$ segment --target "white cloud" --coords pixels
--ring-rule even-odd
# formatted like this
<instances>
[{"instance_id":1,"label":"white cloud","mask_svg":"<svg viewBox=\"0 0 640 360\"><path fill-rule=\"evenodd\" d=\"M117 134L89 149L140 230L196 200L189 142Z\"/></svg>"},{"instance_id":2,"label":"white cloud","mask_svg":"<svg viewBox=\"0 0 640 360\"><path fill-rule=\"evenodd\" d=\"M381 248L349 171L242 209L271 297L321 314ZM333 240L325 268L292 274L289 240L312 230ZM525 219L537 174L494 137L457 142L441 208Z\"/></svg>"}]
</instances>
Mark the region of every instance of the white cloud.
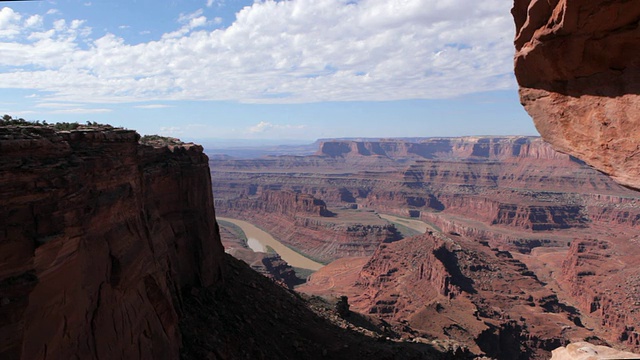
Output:
<instances>
[{"instance_id":1,"label":"white cloud","mask_svg":"<svg viewBox=\"0 0 640 360\"><path fill-rule=\"evenodd\" d=\"M515 88L512 72L513 29L508 0L491 0L472 2L465 0L432 1L426 0L363 0L356 2L341 0L310 0L258 1L238 12L232 25L224 29L204 30L209 22L201 10L179 16L180 28L165 34L158 40L132 45L111 33L95 40L89 37L91 29L80 21L70 19L55 21L53 28L34 30L20 22L23 16L5 8L0 13L0 65L10 66L16 70L0 72L0 87L40 90L49 93L47 101L88 102L100 103L179 100L230 100L259 103L290 103L351 100L355 101L446 98L468 93Z\"/></svg>"},{"instance_id":2,"label":"white cloud","mask_svg":"<svg viewBox=\"0 0 640 360\"><path fill-rule=\"evenodd\" d=\"M190 31L196 28L204 26L208 23L206 16L202 16L203 11L204 10L200 9L190 14L180 14L177 22L184 24L181 28L175 31L168 33L163 34L162 38L163 40L179 38L186 36Z\"/></svg>"},{"instance_id":3,"label":"white cloud","mask_svg":"<svg viewBox=\"0 0 640 360\"><path fill-rule=\"evenodd\" d=\"M149 109L154 109L167 108L172 107L172 106L164 104L150 104L146 105L140 105L134 106L134 108Z\"/></svg>"},{"instance_id":4,"label":"white cloud","mask_svg":"<svg viewBox=\"0 0 640 360\"><path fill-rule=\"evenodd\" d=\"M51 102L49 103L39 103L34 107L41 108L70 108L82 106L80 104L74 103L59 103Z\"/></svg>"},{"instance_id":5,"label":"white cloud","mask_svg":"<svg viewBox=\"0 0 640 360\"><path fill-rule=\"evenodd\" d=\"M275 130L279 131L286 130L301 130L306 127L303 125L288 125L273 124L269 122L262 121L257 124L253 126L248 129L249 133L264 133L269 132Z\"/></svg>"},{"instance_id":6,"label":"white cloud","mask_svg":"<svg viewBox=\"0 0 640 360\"><path fill-rule=\"evenodd\" d=\"M97 108L72 108L70 109L63 109L51 111L48 113L55 114L90 114L103 113L107 113L112 111L111 109Z\"/></svg>"},{"instance_id":7,"label":"white cloud","mask_svg":"<svg viewBox=\"0 0 640 360\"><path fill-rule=\"evenodd\" d=\"M20 25L19 23L22 17L20 14L16 13L12 8L5 7L0 10L0 38L12 38L20 33Z\"/></svg>"},{"instance_id":8,"label":"white cloud","mask_svg":"<svg viewBox=\"0 0 640 360\"><path fill-rule=\"evenodd\" d=\"M224 0L208 0L206 1L206 5L207 7L211 7L215 4L219 7L220 7L224 6L225 2Z\"/></svg>"},{"instance_id":9,"label":"white cloud","mask_svg":"<svg viewBox=\"0 0 640 360\"><path fill-rule=\"evenodd\" d=\"M43 21L43 20L42 16L38 15L31 15L25 22L25 27L29 28L34 27L38 27L42 25Z\"/></svg>"},{"instance_id":10,"label":"white cloud","mask_svg":"<svg viewBox=\"0 0 640 360\"><path fill-rule=\"evenodd\" d=\"M184 130L180 127L170 126L172 127L161 127L160 130L160 134L164 135L173 136L178 136L183 134Z\"/></svg>"}]
</instances>

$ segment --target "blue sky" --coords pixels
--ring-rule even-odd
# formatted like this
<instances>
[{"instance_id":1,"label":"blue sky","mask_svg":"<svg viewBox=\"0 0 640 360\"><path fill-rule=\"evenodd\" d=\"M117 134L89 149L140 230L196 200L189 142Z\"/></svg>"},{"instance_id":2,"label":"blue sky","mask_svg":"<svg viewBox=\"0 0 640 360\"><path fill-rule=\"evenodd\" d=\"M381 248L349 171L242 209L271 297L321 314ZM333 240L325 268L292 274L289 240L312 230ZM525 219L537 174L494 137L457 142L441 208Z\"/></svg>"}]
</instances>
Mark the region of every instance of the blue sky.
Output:
<instances>
[{"instance_id":1,"label":"blue sky","mask_svg":"<svg viewBox=\"0 0 640 360\"><path fill-rule=\"evenodd\" d=\"M135 129L144 134L162 134L186 139L276 139L306 141L330 137L394 137L484 135L538 135L531 121L519 103L513 69L513 22L509 12L512 0L469 1L465 0L310 0L269 1L226 0L154 1L83 1L0 2L0 103L4 113L32 120L63 121L96 121Z\"/></svg>"}]
</instances>

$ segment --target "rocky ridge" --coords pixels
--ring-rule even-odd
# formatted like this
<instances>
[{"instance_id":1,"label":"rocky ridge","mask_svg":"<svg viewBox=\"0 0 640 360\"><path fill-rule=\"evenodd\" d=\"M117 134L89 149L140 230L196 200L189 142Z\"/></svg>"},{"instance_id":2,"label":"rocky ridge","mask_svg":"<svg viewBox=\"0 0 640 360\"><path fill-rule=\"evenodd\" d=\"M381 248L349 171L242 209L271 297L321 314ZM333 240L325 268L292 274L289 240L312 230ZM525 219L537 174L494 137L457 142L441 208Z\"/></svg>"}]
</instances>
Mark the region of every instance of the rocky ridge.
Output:
<instances>
[{"instance_id":1,"label":"rocky ridge","mask_svg":"<svg viewBox=\"0 0 640 360\"><path fill-rule=\"evenodd\" d=\"M500 359L547 359L551 350L569 343L572 338L583 338L594 334L582 326L578 310L560 301L555 293L547 288L526 265L512 256L509 252L490 248L463 237L453 237L431 231L425 234L382 245L362 268L354 283L341 283L335 278L333 291L348 294L353 308L364 313L378 316L390 321L405 323L415 331L414 336L451 339L467 345L472 352ZM320 294L315 278L333 266L331 264L311 277L309 284L300 287L299 291Z\"/></svg>"},{"instance_id":2,"label":"rocky ridge","mask_svg":"<svg viewBox=\"0 0 640 360\"><path fill-rule=\"evenodd\" d=\"M190 144L169 149L138 145L139 135L133 131L120 129L83 129L71 131L55 131L49 127L0 127L0 216L2 223L0 234L0 282L2 330L1 357L30 359L51 357L112 358L178 358L181 340L178 324L182 309L181 292L185 287L213 285L221 278L223 252L215 224L207 158L201 147Z\"/></svg>"},{"instance_id":3,"label":"rocky ridge","mask_svg":"<svg viewBox=\"0 0 640 360\"><path fill-rule=\"evenodd\" d=\"M313 196L322 201L330 208L372 209L381 212L423 219L449 232L472 235L495 246L509 245L511 249L526 252L541 244L564 246L572 240L573 234L562 230L608 231L611 223L616 224L615 231L634 228L640 222L640 203L636 194L615 184L605 176L590 169L571 157L556 152L539 139L525 138L484 138L447 139L447 144L455 144L446 150L441 139L423 140L421 144L438 143L437 158L376 156L354 154L344 157L326 156L284 157L248 160L211 160L212 167L217 169L212 175L218 211L225 212L240 202L249 201L260 202L261 193L268 191L292 191ZM473 149L481 139L488 149L493 148L501 151L475 151L484 155L466 158L459 154L473 154L471 150L461 152L457 149ZM254 213L245 206L247 217ZM395 148L409 146L401 142ZM391 141L385 141L385 146L390 147Z\"/></svg>"},{"instance_id":4,"label":"rocky ridge","mask_svg":"<svg viewBox=\"0 0 640 360\"><path fill-rule=\"evenodd\" d=\"M575 339L593 338L635 348L635 319L624 315L627 307L607 305L603 311L591 311L580 298L577 278L556 279L567 259L568 273L581 271L569 261L573 253L570 246L580 239L599 238L621 247L636 230L640 217L640 199L637 193L624 188L570 156L556 152L539 138L482 138L415 140L422 144L437 143L437 150L420 155L406 151L411 146L400 141L395 144L388 140L375 144L360 140L354 142L338 140L335 147L326 139L315 156L213 161L213 184L219 211L224 211L231 199L252 199L259 202L261 192L272 191L306 193L324 201L328 209L346 209L393 214L423 220L431 225L431 233L454 241L457 251L433 243L432 237L383 243L368 261L349 260L362 266L352 269L339 260L316 273L302 290L321 295L348 295L355 309L390 320L407 322L427 336L455 339L474 346L477 353L486 353L504 359L520 345L522 354L546 358L552 349ZM605 264L600 270L602 277L592 277L581 288L599 289L614 271L623 282L634 282L631 272L620 272ZM635 248L623 248L632 256L621 259L623 268L638 269L632 257L639 255ZM633 292L614 290L615 304L626 303ZM263 213L248 210L236 215L250 217L255 222L266 218ZM482 284L499 275L510 281L493 280L491 286L476 287L468 284ZM457 287L451 280L461 274L468 280ZM416 315L425 312L420 304L434 304L428 315ZM422 272L412 259L425 259ZM279 220L270 216L265 222L272 225ZM342 153L325 153L327 149L341 149ZM286 228L305 225L287 222ZM467 260L462 263L455 259L458 254ZM501 344L492 348L492 341Z\"/></svg>"},{"instance_id":5,"label":"rocky ridge","mask_svg":"<svg viewBox=\"0 0 640 360\"><path fill-rule=\"evenodd\" d=\"M639 46L640 7L629 1L609 1L563 0L557 1L515 0L512 12L516 26L515 48L515 73L519 84L521 102L532 117L540 134L558 150L571 154L609 175L616 181L631 188L640 189L640 114L640 55L635 49ZM637 227L620 240L614 242L598 237L576 239L562 265L563 278L586 312L599 314L602 323L616 340L638 350L637 312L640 305L636 300L638 277L633 274L625 273L626 269L636 269L638 263L627 255L627 249L635 249L638 235ZM563 349L563 358L590 358L598 352L592 349L581 355L574 350ZM628 216L624 211L611 217L606 210L601 212L603 219L613 223ZM605 276L609 279L605 282L597 279Z\"/></svg>"},{"instance_id":6,"label":"rocky ridge","mask_svg":"<svg viewBox=\"0 0 640 360\"><path fill-rule=\"evenodd\" d=\"M525 108L532 117L540 134L557 149L577 157L607 174L620 183L640 190L640 100L640 54L637 50L640 9L634 1L582 0L515 0L512 12L516 26L515 48L515 74L520 86L520 98Z\"/></svg>"},{"instance_id":7,"label":"rocky ridge","mask_svg":"<svg viewBox=\"0 0 640 360\"><path fill-rule=\"evenodd\" d=\"M207 158L199 145L175 144L156 148L138 144L139 135L133 131L108 127L88 126L69 131L58 131L48 126L1 126L0 131L0 190L2 202L0 236L0 339L0 357L5 359L68 358L188 359L269 358L324 358L347 359L374 354L390 359L466 359L470 354L454 343L424 341L415 343L383 338L395 333L363 317L356 316L349 322L341 319L322 302L301 298L253 271L246 265L224 254L215 218Z\"/></svg>"}]
</instances>

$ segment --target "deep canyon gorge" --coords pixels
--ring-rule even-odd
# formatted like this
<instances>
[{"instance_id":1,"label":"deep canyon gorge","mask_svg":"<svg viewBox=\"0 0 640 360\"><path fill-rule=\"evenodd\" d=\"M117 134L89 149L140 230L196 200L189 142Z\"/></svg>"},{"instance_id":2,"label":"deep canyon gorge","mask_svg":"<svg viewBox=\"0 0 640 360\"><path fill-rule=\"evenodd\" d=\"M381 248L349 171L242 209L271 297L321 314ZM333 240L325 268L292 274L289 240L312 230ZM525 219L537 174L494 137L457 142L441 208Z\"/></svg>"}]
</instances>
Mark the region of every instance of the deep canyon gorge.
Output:
<instances>
[{"instance_id":1,"label":"deep canyon gorge","mask_svg":"<svg viewBox=\"0 0 640 360\"><path fill-rule=\"evenodd\" d=\"M625 188L571 156L558 153L538 137L469 137L428 139L364 141L326 140L319 143L316 155L267 157L258 159L210 159L217 214L244 219L258 225L301 253L330 263L297 290L320 296L348 295L353 309L391 321L406 323L421 336L454 339L492 357L507 358L518 352L522 358L541 356L571 340L589 338L637 349L639 345L637 332L640 277L637 276L640 209L639 193ZM380 217L382 213L420 220L430 225L425 235L403 238L395 224Z\"/></svg>"},{"instance_id":2,"label":"deep canyon gorge","mask_svg":"<svg viewBox=\"0 0 640 360\"><path fill-rule=\"evenodd\" d=\"M7 359L302 359L470 359L480 355L498 359L546 359L554 349L576 350L572 342L582 341L638 353L640 349L640 154L639 114L640 54L637 50L640 9L632 0L515 0L512 12L516 24L515 67L522 102L543 138L518 136L405 139L326 140L318 142L316 155L239 159L207 156L200 145L179 142L143 144L136 131L95 125L62 132L49 126L15 125L0 127L0 358ZM215 221L216 215L250 221L298 253L326 265L305 279L277 255L250 252L236 229ZM336 309L328 299L347 295L350 309ZM271 280L224 252L229 251L253 264ZM425 231L411 230L409 219L424 224Z\"/></svg>"}]
</instances>

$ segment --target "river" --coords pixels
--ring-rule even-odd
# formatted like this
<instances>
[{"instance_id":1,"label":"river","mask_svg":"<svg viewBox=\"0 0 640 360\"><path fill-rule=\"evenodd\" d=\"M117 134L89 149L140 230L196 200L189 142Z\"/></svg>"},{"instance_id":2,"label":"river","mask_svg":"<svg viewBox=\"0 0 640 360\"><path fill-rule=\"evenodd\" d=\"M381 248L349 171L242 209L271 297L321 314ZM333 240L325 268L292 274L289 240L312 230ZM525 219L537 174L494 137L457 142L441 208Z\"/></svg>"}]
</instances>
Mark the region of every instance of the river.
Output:
<instances>
[{"instance_id":1,"label":"river","mask_svg":"<svg viewBox=\"0 0 640 360\"><path fill-rule=\"evenodd\" d=\"M391 222L396 222L401 224L407 227L417 231L423 234L428 230L426 229L431 229L431 226L424 222L419 220L411 219L404 218L391 215L379 214L381 218Z\"/></svg>"},{"instance_id":2,"label":"river","mask_svg":"<svg viewBox=\"0 0 640 360\"><path fill-rule=\"evenodd\" d=\"M289 248L274 238L268 233L260 229L254 225L245 221L223 217L217 217L218 220L226 221L234 224L242 229L246 236L248 245L254 252L266 252L266 247L268 246L272 248L275 252L279 254L282 259L292 266L295 267L313 270L317 270L325 265L314 261L300 254Z\"/></svg>"}]
</instances>

